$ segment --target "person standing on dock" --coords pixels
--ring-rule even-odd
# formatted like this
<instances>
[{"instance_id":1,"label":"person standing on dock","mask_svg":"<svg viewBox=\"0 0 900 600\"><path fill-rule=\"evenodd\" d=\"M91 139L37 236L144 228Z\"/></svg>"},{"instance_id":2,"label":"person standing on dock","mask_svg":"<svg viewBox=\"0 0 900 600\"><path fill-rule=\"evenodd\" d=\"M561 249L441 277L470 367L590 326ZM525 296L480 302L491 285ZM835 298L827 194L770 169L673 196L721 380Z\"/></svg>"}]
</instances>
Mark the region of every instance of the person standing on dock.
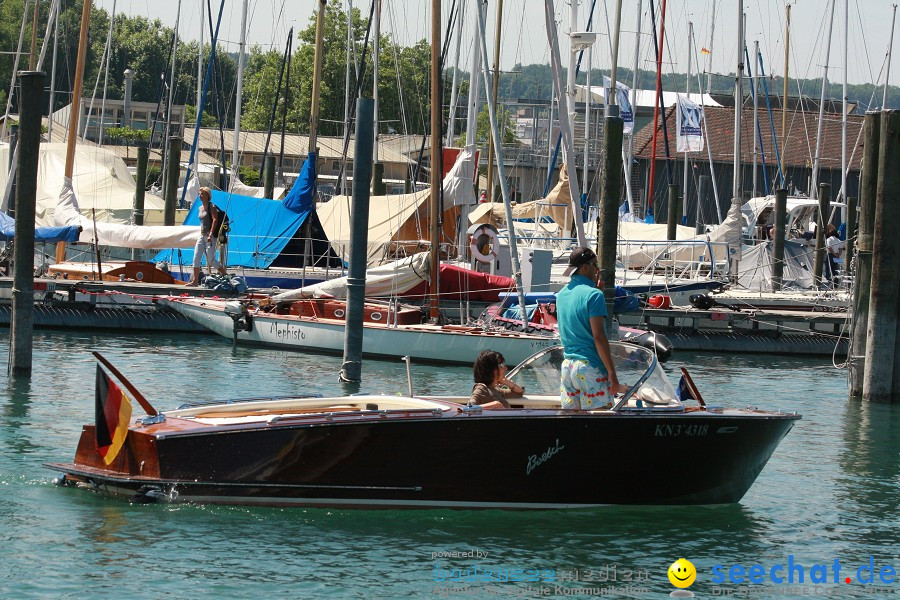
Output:
<instances>
[{"instance_id":1,"label":"person standing on dock","mask_svg":"<svg viewBox=\"0 0 900 600\"><path fill-rule=\"evenodd\" d=\"M199 193L200 206L198 214L201 226L200 236L195 246L193 262L193 275L187 285L196 286L201 283L202 258L205 253L207 260L207 265L211 268L216 268L219 273L225 274L225 271L215 258L217 241L212 232L218 230L218 213L211 201L211 191L209 187L201 187Z\"/></svg>"},{"instance_id":2,"label":"person standing on dock","mask_svg":"<svg viewBox=\"0 0 900 600\"><path fill-rule=\"evenodd\" d=\"M826 229L826 235L827 263L826 278L830 280L835 284L839 283L837 276L839 270L843 262L843 255L845 248L844 244L838 236L837 230L833 224L829 224Z\"/></svg>"},{"instance_id":3,"label":"person standing on dock","mask_svg":"<svg viewBox=\"0 0 900 600\"><path fill-rule=\"evenodd\" d=\"M587 247L576 247L571 253L565 275L572 275L569 283L557 294L556 303L560 339L564 347L564 360L562 364L560 391L562 408L589 410L611 406L616 393L624 391L619 383L604 326L604 321L607 314L605 299L599 279L600 269L596 253Z\"/></svg>"}]
</instances>

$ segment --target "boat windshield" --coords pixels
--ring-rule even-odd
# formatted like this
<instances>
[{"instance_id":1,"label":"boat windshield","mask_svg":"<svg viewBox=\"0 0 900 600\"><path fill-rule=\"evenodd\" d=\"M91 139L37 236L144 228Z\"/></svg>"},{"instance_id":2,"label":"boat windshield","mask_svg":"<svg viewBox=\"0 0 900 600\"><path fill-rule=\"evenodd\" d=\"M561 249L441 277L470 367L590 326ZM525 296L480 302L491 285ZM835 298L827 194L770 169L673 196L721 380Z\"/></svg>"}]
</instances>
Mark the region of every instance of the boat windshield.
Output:
<instances>
[{"instance_id":1,"label":"boat windshield","mask_svg":"<svg viewBox=\"0 0 900 600\"><path fill-rule=\"evenodd\" d=\"M620 382L631 387L622 405L628 407L640 407L644 405L657 406L680 407L681 405L667 376L651 350L629 343L616 341L610 343L611 352L616 368L617 375ZM507 377L526 388L528 395L559 395L561 366L564 356L562 345L543 350L528 358L510 372Z\"/></svg>"}]
</instances>

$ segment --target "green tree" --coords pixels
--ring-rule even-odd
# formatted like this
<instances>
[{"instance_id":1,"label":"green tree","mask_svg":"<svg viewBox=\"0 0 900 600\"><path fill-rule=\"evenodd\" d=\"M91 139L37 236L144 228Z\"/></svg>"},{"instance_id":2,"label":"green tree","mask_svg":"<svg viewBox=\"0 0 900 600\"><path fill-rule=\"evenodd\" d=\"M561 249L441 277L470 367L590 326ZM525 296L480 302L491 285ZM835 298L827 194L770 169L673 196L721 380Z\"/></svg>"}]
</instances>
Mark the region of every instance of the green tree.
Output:
<instances>
[{"instance_id":1,"label":"green tree","mask_svg":"<svg viewBox=\"0 0 900 600\"><path fill-rule=\"evenodd\" d=\"M503 106L498 106L498 124L501 130L501 136L504 146L515 146L519 144L515 134L515 125L510 110ZM491 128L488 107L485 105L480 111L477 120L476 139L476 143L485 153L487 150ZM466 144L466 133L464 132L458 137L458 145L463 146Z\"/></svg>"}]
</instances>

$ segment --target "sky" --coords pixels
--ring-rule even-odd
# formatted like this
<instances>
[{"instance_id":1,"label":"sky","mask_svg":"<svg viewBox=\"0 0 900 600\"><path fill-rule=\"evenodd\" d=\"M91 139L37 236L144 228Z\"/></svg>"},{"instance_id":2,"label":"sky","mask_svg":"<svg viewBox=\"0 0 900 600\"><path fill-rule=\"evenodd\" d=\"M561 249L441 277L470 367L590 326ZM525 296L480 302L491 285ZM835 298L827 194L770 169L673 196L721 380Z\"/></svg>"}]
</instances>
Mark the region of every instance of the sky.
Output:
<instances>
[{"instance_id":1,"label":"sky","mask_svg":"<svg viewBox=\"0 0 900 600\"><path fill-rule=\"evenodd\" d=\"M850 83L884 83L886 57L890 40L893 0L792 0L792 28L790 38L789 78L820 78L823 74L831 4L835 3L828 77L839 84L844 78L845 38L849 40L846 51ZM697 61L700 57L702 70L725 75L734 71L737 60L738 0L673 0L667 3L663 72L687 72L690 53L693 90L697 85ZM549 57L543 0L504 0L501 69L511 71L515 64L548 63ZM317 0L248 0L248 42L282 50L290 27L304 29L310 22ZM759 41L766 74L783 75L785 40L785 0L744 0L747 44L752 54L754 41ZM403 46L430 37L430 0L382 0L382 32L393 36ZM639 1L642 7L639 64L642 69L655 69L649 0L623 0L618 65L631 69L634 64ZM611 36L606 33L613 28L615 0L596 0L593 30L600 34L594 46L592 61L594 68L610 69ZM116 0L117 11L158 19L170 26L174 25L179 0ZM241 19L241 0L226 0L220 37L231 52L237 50ZM182 13L179 31L184 39L199 38L199 0L182 0ZM568 60L569 0L553 0L564 64ZM468 71L474 29L473 0L468 0L459 67ZM578 23L574 31L585 31L591 0L570 0L576 2ZM488 6L488 49L492 55L497 3L491 0ZM900 47L891 59L890 84L900 84ZM695 50L689 52L688 36L689 22L693 22ZM443 0L443 32L445 28L452 0ZM351 0L367 15L371 0ZM95 0L96 5L111 11L114 0ZM453 65L455 45L451 45L449 64ZM659 0L656 0L657 32L659 25ZM330 0L346 8L348 0ZM711 49L710 55L699 55L701 48ZM845 6L850 18L845 19ZM213 0L214 11L219 4ZM715 3L715 23L712 15Z\"/></svg>"}]
</instances>

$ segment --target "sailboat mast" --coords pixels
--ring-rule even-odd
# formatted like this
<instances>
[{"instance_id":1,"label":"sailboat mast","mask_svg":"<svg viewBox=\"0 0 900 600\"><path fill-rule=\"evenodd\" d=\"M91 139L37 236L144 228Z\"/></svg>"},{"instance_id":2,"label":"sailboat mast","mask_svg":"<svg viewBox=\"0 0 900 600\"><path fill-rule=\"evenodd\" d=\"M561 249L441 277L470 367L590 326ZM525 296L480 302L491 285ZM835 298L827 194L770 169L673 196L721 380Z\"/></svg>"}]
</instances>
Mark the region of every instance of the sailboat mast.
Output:
<instances>
[{"instance_id":1,"label":"sailboat mast","mask_svg":"<svg viewBox=\"0 0 900 600\"><path fill-rule=\"evenodd\" d=\"M64 176L67 180L71 180L74 169L74 157L80 113L80 107L86 58L87 42L90 20L91 0L84 0L79 33L79 44L77 54L75 77L68 131L66 157L64 169ZM56 257L56 262L61 263L65 261L66 245L63 241L57 244Z\"/></svg>"},{"instance_id":2,"label":"sailboat mast","mask_svg":"<svg viewBox=\"0 0 900 600\"><path fill-rule=\"evenodd\" d=\"M321 83L321 76L324 50L323 48L324 30L325 10L327 0L319 0L317 9L316 32L314 59L314 66L311 99L311 116L309 134L308 152L313 153L317 152L317 139L318 121L320 102L320 95L319 91Z\"/></svg>"},{"instance_id":3,"label":"sailboat mast","mask_svg":"<svg viewBox=\"0 0 900 600\"><path fill-rule=\"evenodd\" d=\"M734 105L734 167L732 203L741 203L741 168L742 164L741 149L741 124L743 97L742 87L744 52L744 19L743 0L738 1L738 32L737 55L737 65L735 78Z\"/></svg>"},{"instance_id":4,"label":"sailboat mast","mask_svg":"<svg viewBox=\"0 0 900 600\"><path fill-rule=\"evenodd\" d=\"M577 30L577 10L578 0L570 0L569 23L570 48L567 71L566 98L567 109L570 122L574 124L576 117L575 104L576 86L576 52L574 46L572 46L575 42L574 35ZM576 174L569 174L570 178L574 175Z\"/></svg>"},{"instance_id":5,"label":"sailboat mast","mask_svg":"<svg viewBox=\"0 0 900 600\"><path fill-rule=\"evenodd\" d=\"M53 53L51 71L48 116L48 141L52 141L52 136L55 93L55 84L58 44L59 32L58 21L59 17L60 3L56 2L54 5L54 13L52 17L54 29L54 34Z\"/></svg>"},{"instance_id":6,"label":"sailboat mast","mask_svg":"<svg viewBox=\"0 0 900 600\"><path fill-rule=\"evenodd\" d=\"M438 319L440 302L439 291L439 224L441 197L441 158L440 154L441 126L441 116L440 85L441 81L440 62L441 34L441 0L432 0L431 43L431 77L430 96L431 100L430 123L430 136L431 140L430 157L431 174L430 183L430 227L431 237L429 315L431 319Z\"/></svg>"},{"instance_id":7,"label":"sailboat mast","mask_svg":"<svg viewBox=\"0 0 900 600\"><path fill-rule=\"evenodd\" d=\"M637 93L639 62L642 12L642 0L638 0L634 57L631 96L632 111L636 111L637 101ZM632 165L634 150L634 138L635 130L634 127L629 135L627 159L625 162L625 168L626 182L630 188ZM633 211L635 207L631 206L633 199L629 190L628 198L629 204L629 208Z\"/></svg>"},{"instance_id":8,"label":"sailboat mast","mask_svg":"<svg viewBox=\"0 0 900 600\"><path fill-rule=\"evenodd\" d=\"M787 186L787 181L785 167L787 144L787 113L788 91L789 56L790 42L790 25L791 5L789 2L786 6L785 50L783 88L782 115L782 142L781 163L780 168L783 188Z\"/></svg>"},{"instance_id":9,"label":"sailboat mast","mask_svg":"<svg viewBox=\"0 0 900 600\"><path fill-rule=\"evenodd\" d=\"M757 133L759 129L758 108L758 97L759 93L758 78L758 66L751 70L751 80L753 104L753 171L752 194L753 198L757 196L758 162L758 154L759 150ZM754 43L754 57L759 57L759 43L757 39Z\"/></svg>"},{"instance_id":10,"label":"sailboat mast","mask_svg":"<svg viewBox=\"0 0 900 600\"><path fill-rule=\"evenodd\" d=\"M380 37L381 32L380 25L381 0L375 0L373 49L373 95L374 107L373 132L374 136L373 141L373 163L378 163L379 159L379 91L378 87L379 77ZM434 138L432 138L432 144L434 144Z\"/></svg>"},{"instance_id":11,"label":"sailboat mast","mask_svg":"<svg viewBox=\"0 0 900 600\"><path fill-rule=\"evenodd\" d=\"M466 146L477 146L477 122L480 84L481 78L479 75L482 69L481 54L479 50L479 40L477 35L478 27L477 25L481 9L479 4L484 0L472 0L475 4L474 19L476 20L474 31L472 54L470 66L469 92L467 106Z\"/></svg>"},{"instance_id":12,"label":"sailboat mast","mask_svg":"<svg viewBox=\"0 0 900 600\"><path fill-rule=\"evenodd\" d=\"M824 120L824 108L826 88L828 83L828 73L835 4L835 0L831 0L831 5L830 18L826 44L825 62L823 76L818 119L816 143L811 183L809 193L810 197L815 200L818 196L818 173L820 162L820 154Z\"/></svg>"},{"instance_id":13,"label":"sailboat mast","mask_svg":"<svg viewBox=\"0 0 900 600\"><path fill-rule=\"evenodd\" d=\"M613 36L613 42L611 54L610 88L611 92L611 98L606 104L608 107L617 105L617 75L618 55L619 41L621 26L621 18L622 0L617 0ZM606 116L611 114L607 107ZM618 110L612 116L619 116Z\"/></svg>"},{"instance_id":14,"label":"sailboat mast","mask_svg":"<svg viewBox=\"0 0 900 600\"><path fill-rule=\"evenodd\" d=\"M177 60L177 51L179 39L178 33L179 29L181 7L182 1L178 0L176 19L174 29L172 56L172 62L169 87L168 99L166 115L166 130L165 134L166 140L171 133L171 124L174 101L175 89L175 80ZM167 160L175 160L180 162L180 152L178 157L169 156ZM105 104L105 85L103 100ZM115 11L115 0L114 0L113 11ZM112 25L109 31L112 32ZM101 137L102 135L102 126L101 128ZM102 145L102 136L100 142Z\"/></svg>"},{"instance_id":15,"label":"sailboat mast","mask_svg":"<svg viewBox=\"0 0 900 600\"><path fill-rule=\"evenodd\" d=\"M351 49L353 42L353 37L352 0L348 0L346 16L347 35L346 44L346 60L345 83L344 139L349 139L349 132L351 127L350 110L350 78L351 56ZM347 186L347 177L341 177L341 194L346 196L348 191Z\"/></svg>"},{"instance_id":16,"label":"sailboat mast","mask_svg":"<svg viewBox=\"0 0 900 600\"><path fill-rule=\"evenodd\" d=\"M229 189L232 189L239 177L238 173L239 157L239 145L240 123L242 104L243 74L245 62L246 26L248 4L248 0L243 0L242 5L242 12L238 62L236 93L232 159L231 166L231 171L229 181Z\"/></svg>"},{"instance_id":17,"label":"sailboat mast","mask_svg":"<svg viewBox=\"0 0 900 600\"><path fill-rule=\"evenodd\" d=\"M457 34L455 51L454 66L451 88L450 104L447 135L446 140L447 146L452 146L455 134L456 111L458 104L458 92L459 64L462 34L462 24L464 19L466 2L462 0L457 11Z\"/></svg>"},{"instance_id":18,"label":"sailboat mast","mask_svg":"<svg viewBox=\"0 0 900 600\"><path fill-rule=\"evenodd\" d=\"M500 64L503 0L498 0L497 7L497 18L495 34L494 59L492 89L490 102L495 109L497 107L499 88ZM502 140L495 140L493 132L489 135L486 193L487 202L493 202L494 157L494 146L502 144Z\"/></svg>"},{"instance_id":19,"label":"sailboat mast","mask_svg":"<svg viewBox=\"0 0 900 600\"><path fill-rule=\"evenodd\" d=\"M712 60L714 44L714 36L716 16L716 0L713 0L712 4L712 8L710 32L710 38L707 57L707 80L706 93L711 94L712 78ZM788 4L788 6L788 12L790 9Z\"/></svg>"},{"instance_id":20,"label":"sailboat mast","mask_svg":"<svg viewBox=\"0 0 900 600\"><path fill-rule=\"evenodd\" d=\"M205 20L205 0L199 0L200 8L200 33L198 49L197 72L196 109L196 122L198 126L202 123L201 105L201 101L203 74L203 53ZM192 166L199 179L199 155L195 155L195 162ZM215 185L220 185L217 181Z\"/></svg>"},{"instance_id":21,"label":"sailboat mast","mask_svg":"<svg viewBox=\"0 0 900 600\"><path fill-rule=\"evenodd\" d=\"M841 216L842 222L846 222L846 196L847 192L846 187L847 151L847 122L848 100L848 52L849 30L848 26L849 20L849 0L844 0L844 41L843 70L844 74L842 92L843 99L842 104L842 141L841 164L841 187L840 198L845 203L841 210Z\"/></svg>"},{"instance_id":22,"label":"sailboat mast","mask_svg":"<svg viewBox=\"0 0 900 600\"><path fill-rule=\"evenodd\" d=\"M688 149L686 148L684 154L683 184L682 193L682 204L683 216L686 216L688 195L688 187L689 179L688 175L689 163ZM693 23L689 21L688 52L688 57L686 83L685 91L688 99L690 99L691 68L692 64L692 54L690 50L690 41L693 36Z\"/></svg>"},{"instance_id":23,"label":"sailboat mast","mask_svg":"<svg viewBox=\"0 0 900 600\"><path fill-rule=\"evenodd\" d=\"M892 50L894 35L894 28L896 17L897 4L893 4L893 11L891 32L887 57L887 61L885 81L883 90L882 109L883 111L886 107L886 98L889 79Z\"/></svg>"},{"instance_id":24,"label":"sailboat mast","mask_svg":"<svg viewBox=\"0 0 900 600\"><path fill-rule=\"evenodd\" d=\"M664 44L665 18L667 5L666 0L662 0L660 28L659 43L657 57L656 89L655 93L654 110L654 114L652 124L653 128L651 146L651 157L648 190L647 204L648 210L652 210L655 181L656 159L656 150L658 141L659 127L659 108L661 93L661 72ZM665 114L662 119L665 120Z\"/></svg>"},{"instance_id":25,"label":"sailboat mast","mask_svg":"<svg viewBox=\"0 0 900 600\"><path fill-rule=\"evenodd\" d=\"M37 28L39 16L39 4L38 0L35 0L34 5L31 43L30 47L29 66L29 70L34 70L35 64L35 55L37 39Z\"/></svg>"}]
</instances>

